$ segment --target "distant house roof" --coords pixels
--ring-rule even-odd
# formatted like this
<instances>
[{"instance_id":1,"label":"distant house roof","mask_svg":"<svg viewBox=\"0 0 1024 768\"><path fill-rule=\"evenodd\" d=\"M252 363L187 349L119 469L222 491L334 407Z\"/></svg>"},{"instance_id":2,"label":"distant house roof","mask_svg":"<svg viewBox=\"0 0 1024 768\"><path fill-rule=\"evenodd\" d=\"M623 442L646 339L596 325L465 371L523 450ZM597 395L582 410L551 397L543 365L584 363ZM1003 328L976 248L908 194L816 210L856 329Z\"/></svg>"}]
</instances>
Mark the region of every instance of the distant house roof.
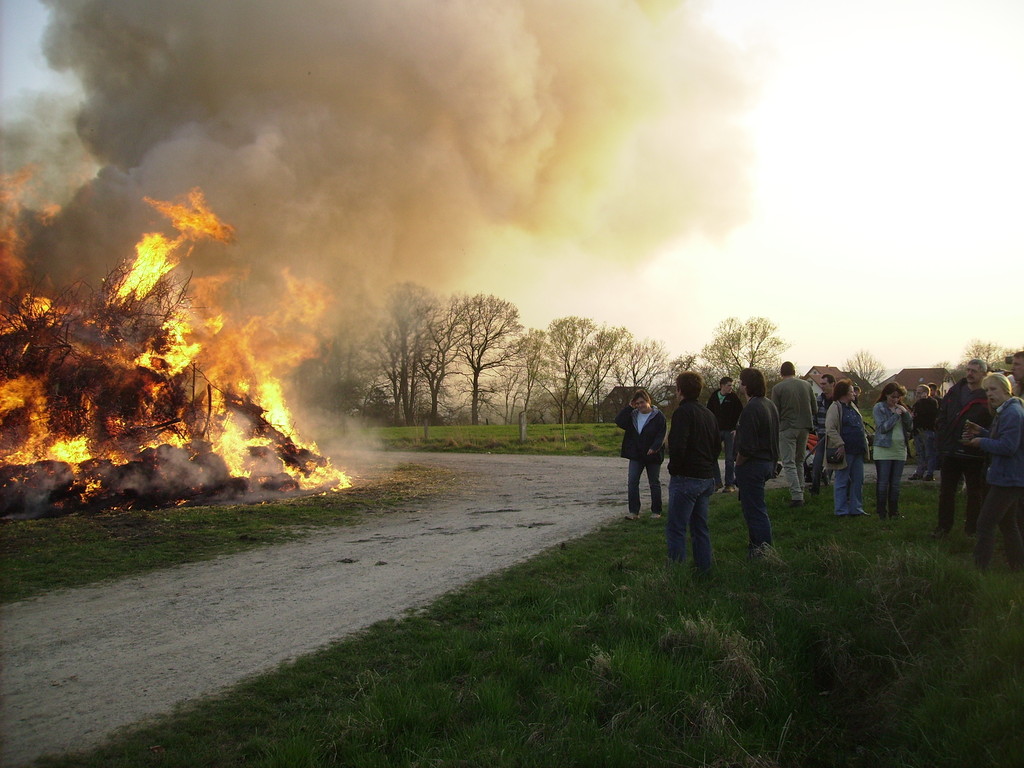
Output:
<instances>
[{"instance_id":1,"label":"distant house roof","mask_svg":"<svg viewBox=\"0 0 1024 768\"><path fill-rule=\"evenodd\" d=\"M893 382L897 382L911 392L920 384L935 383L939 385L940 391L944 392L953 381L951 374L947 369L939 367L931 368L906 368L882 381L881 386Z\"/></svg>"},{"instance_id":2,"label":"distant house roof","mask_svg":"<svg viewBox=\"0 0 1024 768\"><path fill-rule=\"evenodd\" d=\"M821 393L820 382L820 378L825 374L831 374L837 382L842 379L849 379L863 391L868 391L872 389L871 384L863 379L856 375L842 370L836 367L827 365L822 365L818 366L814 366L807 371L802 378L811 382L815 394Z\"/></svg>"},{"instance_id":3,"label":"distant house roof","mask_svg":"<svg viewBox=\"0 0 1024 768\"><path fill-rule=\"evenodd\" d=\"M815 384L819 383L821 376L828 374L832 375L837 381L843 378L852 378L849 374L833 366L825 365L811 367L802 378L810 381Z\"/></svg>"}]
</instances>

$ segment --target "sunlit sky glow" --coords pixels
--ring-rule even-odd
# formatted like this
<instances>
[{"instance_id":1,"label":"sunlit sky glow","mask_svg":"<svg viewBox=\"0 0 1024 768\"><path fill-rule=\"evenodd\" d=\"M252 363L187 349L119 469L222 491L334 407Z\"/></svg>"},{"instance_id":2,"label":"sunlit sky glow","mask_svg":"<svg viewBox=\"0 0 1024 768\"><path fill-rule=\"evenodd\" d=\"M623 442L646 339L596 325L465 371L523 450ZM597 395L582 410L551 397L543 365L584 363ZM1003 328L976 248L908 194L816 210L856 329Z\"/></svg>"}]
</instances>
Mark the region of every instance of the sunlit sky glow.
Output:
<instances>
[{"instance_id":1,"label":"sunlit sky glow","mask_svg":"<svg viewBox=\"0 0 1024 768\"><path fill-rule=\"evenodd\" d=\"M980 339L1016 348L1024 344L1024 258L1024 99L1024 5L1012 2L898 2L830 3L721 0L708 4L709 20L750 58L762 78L759 98L746 120L756 151L751 219L720 242L689 238L653 258L646 268L623 273L565 271L562 279L581 288L546 296L530 314L539 324L554 305L566 313L589 314L666 341L674 352L698 351L721 318L763 315L772 319L791 346L786 355L804 368L822 364L840 365L860 348L869 349L887 368L924 367L943 361L957 361L969 340Z\"/></svg>"},{"instance_id":2,"label":"sunlit sky glow","mask_svg":"<svg viewBox=\"0 0 1024 768\"><path fill-rule=\"evenodd\" d=\"M663 340L672 355L699 351L722 318L761 315L772 319L791 346L786 355L802 369L818 364L839 365L861 348L871 351L889 370L958 360L970 339L982 339L1017 349L1024 345L1024 258L1024 4L1016 0L811 2L807 0L707 0L689 6L734 47L758 90L742 120L752 148L750 212L745 222L720 238L694 234L621 268L567 247L567 257L536 265L536 280L510 279L491 263L482 272L467 268L456 288L493 293L517 303L528 326L543 327L555 317L574 314L630 328L637 336ZM3 0L2 93L5 104L22 89L67 88L67 81L45 73L37 43L46 14L35 0Z\"/></svg>"}]
</instances>

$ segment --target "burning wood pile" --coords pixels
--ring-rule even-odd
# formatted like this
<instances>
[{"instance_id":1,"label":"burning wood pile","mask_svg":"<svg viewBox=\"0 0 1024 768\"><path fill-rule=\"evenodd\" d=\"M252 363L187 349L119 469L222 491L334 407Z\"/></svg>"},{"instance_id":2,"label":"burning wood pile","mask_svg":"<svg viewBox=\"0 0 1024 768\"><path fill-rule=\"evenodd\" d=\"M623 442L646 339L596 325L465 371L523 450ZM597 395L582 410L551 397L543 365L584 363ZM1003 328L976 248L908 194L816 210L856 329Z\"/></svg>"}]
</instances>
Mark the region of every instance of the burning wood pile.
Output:
<instances>
[{"instance_id":1,"label":"burning wood pile","mask_svg":"<svg viewBox=\"0 0 1024 768\"><path fill-rule=\"evenodd\" d=\"M0 518L27 518L112 508L133 508L248 500L297 491L347 486L347 478L314 449L301 446L289 433L290 415L281 401L266 409L255 401L252 391L279 392L280 386L253 387L251 374L234 381L219 380L201 367L205 348L215 348L222 319L199 314L190 300L189 279L176 276L177 250L202 236L230 242L234 232L210 214L200 193L194 190L187 206L148 201L171 219L181 234L175 241L158 234L147 234L136 248L136 258L115 268L95 290L80 284L50 298L23 291L5 297L0 322Z\"/></svg>"}]
</instances>

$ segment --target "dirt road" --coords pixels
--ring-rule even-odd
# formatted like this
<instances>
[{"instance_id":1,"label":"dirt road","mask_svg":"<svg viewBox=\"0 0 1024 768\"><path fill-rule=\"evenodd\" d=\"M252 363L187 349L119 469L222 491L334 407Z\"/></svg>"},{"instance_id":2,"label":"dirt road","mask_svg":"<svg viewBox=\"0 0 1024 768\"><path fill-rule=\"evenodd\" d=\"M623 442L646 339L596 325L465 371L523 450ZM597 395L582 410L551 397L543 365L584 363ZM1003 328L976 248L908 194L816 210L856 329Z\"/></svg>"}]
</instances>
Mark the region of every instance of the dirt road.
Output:
<instances>
[{"instance_id":1,"label":"dirt road","mask_svg":"<svg viewBox=\"0 0 1024 768\"><path fill-rule=\"evenodd\" d=\"M210 694L247 676L261 673L385 618L394 617L484 575L523 560L545 548L584 534L624 513L625 461L612 458L558 458L502 455L378 454L372 462L407 460L457 469L463 479L450 493L414 509L379 517L356 527L319 533L298 541L85 588L64 591L6 606L0 612L3 649L0 765L21 766L46 753L82 750L98 743L113 730L171 710L176 703Z\"/></svg>"}]
</instances>

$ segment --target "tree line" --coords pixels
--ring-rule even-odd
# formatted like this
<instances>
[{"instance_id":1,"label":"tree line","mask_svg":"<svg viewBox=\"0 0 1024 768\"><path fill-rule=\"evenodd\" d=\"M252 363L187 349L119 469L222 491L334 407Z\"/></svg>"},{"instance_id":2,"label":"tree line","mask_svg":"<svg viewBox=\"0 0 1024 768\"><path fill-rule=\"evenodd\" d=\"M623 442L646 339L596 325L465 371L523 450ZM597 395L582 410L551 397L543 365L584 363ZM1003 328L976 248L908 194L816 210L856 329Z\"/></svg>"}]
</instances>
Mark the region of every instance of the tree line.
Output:
<instances>
[{"instance_id":1,"label":"tree line","mask_svg":"<svg viewBox=\"0 0 1024 768\"><path fill-rule=\"evenodd\" d=\"M371 423L399 425L466 423L514 423L522 412L531 423L602 421L601 404L615 387L648 389L658 400L673 391L674 378L681 370L698 370L710 385L747 367L761 368L770 379L776 375L787 345L774 323L765 317L725 318L714 330L711 340L699 351L671 357L662 341L637 337L624 327L599 324L588 317L568 316L552 320L544 330L523 327L516 305L492 294L438 296L418 284L405 282L389 288L380 306L361 317L359 328L324 341L319 354L299 368L295 383L305 401L329 413L348 415ZM875 385L883 375L881 364L863 349L846 362L846 369ZM988 354L1005 352L989 344Z\"/></svg>"}]
</instances>

